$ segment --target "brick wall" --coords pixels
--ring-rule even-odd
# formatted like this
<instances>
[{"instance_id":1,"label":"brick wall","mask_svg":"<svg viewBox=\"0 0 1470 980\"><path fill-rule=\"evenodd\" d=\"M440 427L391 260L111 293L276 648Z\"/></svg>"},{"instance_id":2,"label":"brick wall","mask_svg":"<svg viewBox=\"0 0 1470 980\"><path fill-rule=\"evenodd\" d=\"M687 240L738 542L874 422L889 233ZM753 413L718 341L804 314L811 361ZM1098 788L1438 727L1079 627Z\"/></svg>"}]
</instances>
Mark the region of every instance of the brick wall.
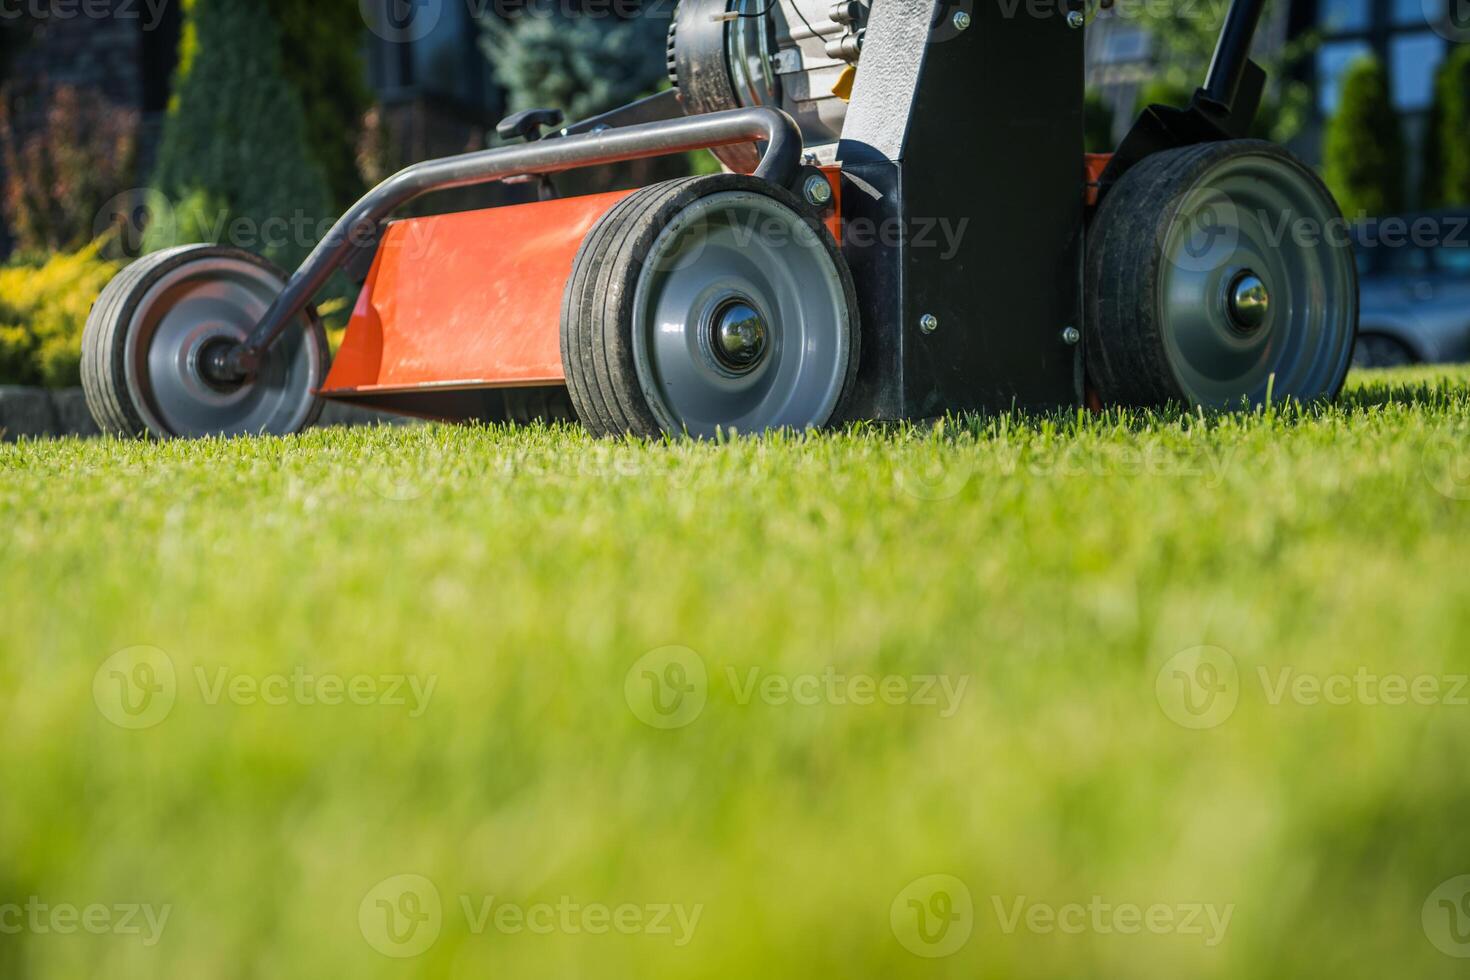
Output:
<instances>
[{"instance_id":1,"label":"brick wall","mask_svg":"<svg viewBox=\"0 0 1470 980\"><path fill-rule=\"evenodd\" d=\"M145 173L155 155L177 44L177 3L165 4L161 17L155 22L147 4L132 0L91 0L71 7L72 16L53 14L40 17L34 24L30 41L16 56L8 77L1 81L20 140L32 135L43 125L47 105L58 87L73 86L107 105L140 113L139 166ZM0 257L10 252L9 237L0 219ZM5 177L0 161L0 181ZM99 16L82 14L84 9Z\"/></svg>"}]
</instances>

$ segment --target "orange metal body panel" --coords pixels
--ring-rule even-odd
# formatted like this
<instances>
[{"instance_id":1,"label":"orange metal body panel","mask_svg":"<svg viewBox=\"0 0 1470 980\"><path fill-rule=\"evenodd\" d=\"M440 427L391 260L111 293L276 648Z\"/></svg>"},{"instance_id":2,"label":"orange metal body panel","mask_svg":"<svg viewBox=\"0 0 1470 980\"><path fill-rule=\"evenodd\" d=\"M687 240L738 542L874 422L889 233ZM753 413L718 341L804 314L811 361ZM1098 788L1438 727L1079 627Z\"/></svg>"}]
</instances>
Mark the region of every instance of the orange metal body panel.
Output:
<instances>
[{"instance_id":1,"label":"orange metal body panel","mask_svg":"<svg viewBox=\"0 0 1470 980\"><path fill-rule=\"evenodd\" d=\"M321 394L332 397L433 389L540 386L566 383L560 355L560 309L575 256L590 228L630 191L611 193L394 222L389 225Z\"/></svg>"},{"instance_id":2,"label":"orange metal body panel","mask_svg":"<svg viewBox=\"0 0 1470 980\"><path fill-rule=\"evenodd\" d=\"M833 194L831 214L825 223L839 248L843 244L841 167L833 165L820 168L832 187Z\"/></svg>"},{"instance_id":3,"label":"orange metal body panel","mask_svg":"<svg viewBox=\"0 0 1470 980\"><path fill-rule=\"evenodd\" d=\"M1096 206L1100 199L1100 181L1103 173L1112 159L1113 153L1099 153L1095 154L1085 154L1085 166L1087 193L1086 204L1090 207Z\"/></svg>"}]
</instances>

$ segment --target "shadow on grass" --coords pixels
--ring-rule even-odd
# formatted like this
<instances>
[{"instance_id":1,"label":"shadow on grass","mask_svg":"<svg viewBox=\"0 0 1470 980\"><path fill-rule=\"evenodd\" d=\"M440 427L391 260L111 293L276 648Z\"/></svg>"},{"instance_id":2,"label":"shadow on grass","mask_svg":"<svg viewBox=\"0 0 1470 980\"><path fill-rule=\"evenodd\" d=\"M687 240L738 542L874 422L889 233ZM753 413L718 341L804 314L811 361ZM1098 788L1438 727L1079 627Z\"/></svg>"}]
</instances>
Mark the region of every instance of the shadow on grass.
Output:
<instances>
[{"instance_id":1,"label":"shadow on grass","mask_svg":"<svg viewBox=\"0 0 1470 980\"><path fill-rule=\"evenodd\" d=\"M1385 409L1470 410L1470 367L1438 366L1353 372L1338 399L1307 402L1288 400L1271 405L1228 410L1204 410L1177 404L1154 408L1109 407L1097 412L1076 408L1049 410L1016 410L1000 413L976 413L910 423L901 422L877 427L881 430L896 433L922 428L933 438L954 439L964 436L986 439L1005 431L1053 432L1063 434L1099 429L1136 433L1162 428L1250 424L1256 422L1276 428L1292 428L1333 418L1346 418Z\"/></svg>"}]
</instances>

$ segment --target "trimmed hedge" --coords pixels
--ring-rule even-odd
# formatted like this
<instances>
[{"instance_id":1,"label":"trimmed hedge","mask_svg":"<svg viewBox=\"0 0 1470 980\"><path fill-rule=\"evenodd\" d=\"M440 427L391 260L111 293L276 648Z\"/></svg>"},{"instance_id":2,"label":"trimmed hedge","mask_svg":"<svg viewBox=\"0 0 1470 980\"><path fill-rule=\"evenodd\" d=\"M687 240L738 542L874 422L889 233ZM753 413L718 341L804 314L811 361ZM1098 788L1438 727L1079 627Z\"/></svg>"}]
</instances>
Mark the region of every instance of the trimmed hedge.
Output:
<instances>
[{"instance_id":1,"label":"trimmed hedge","mask_svg":"<svg viewBox=\"0 0 1470 980\"><path fill-rule=\"evenodd\" d=\"M309 149L326 176L335 209L344 210L360 197L365 188L357 166L357 147L365 116L371 104L361 53L363 18L358 0L267 0L280 34L283 70L303 101Z\"/></svg>"},{"instance_id":2,"label":"trimmed hedge","mask_svg":"<svg viewBox=\"0 0 1470 980\"><path fill-rule=\"evenodd\" d=\"M1425 207L1461 206L1470 204L1470 46L1459 45L1454 47L1437 73L1434 98L1424 152L1424 177L1422 184Z\"/></svg>"},{"instance_id":3,"label":"trimmed hedge","mask_svg":"<svg viewBox=\"0 0 1470 980\"><path fill-rule=\"evenodd\" d=\"M1354 61L1342 78L1339 110L1328 122L1324 142L1324 178L1345 214L1351 221L1361 215L1382 216L1404 210L1404 144L1399 119L1391 104L1384 67L1375 57L1365 56Z\"/></svg>"}]
</instances>

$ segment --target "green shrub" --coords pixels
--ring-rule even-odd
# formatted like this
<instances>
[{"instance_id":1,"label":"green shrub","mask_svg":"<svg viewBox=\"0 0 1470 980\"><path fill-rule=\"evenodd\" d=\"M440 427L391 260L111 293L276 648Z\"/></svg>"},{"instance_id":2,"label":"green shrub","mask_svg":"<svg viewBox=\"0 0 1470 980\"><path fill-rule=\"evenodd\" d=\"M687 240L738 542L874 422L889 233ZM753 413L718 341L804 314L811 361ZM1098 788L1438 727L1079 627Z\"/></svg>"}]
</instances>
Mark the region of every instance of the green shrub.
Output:
<instances>
[{"instance_id":1,"label":"green shrub","mask_svg":"<svg viewBox=\"0 0 1470 980\"><path fill-rule=\"evenodd\" d=\"M1424 178L1422 184L1425 207L1457 206L1470 204L1470 46L1460 45L1453 49L1436 76L1435 95L1424 150Z\"/></svg>"},{"instance_id":2,"label":"green shrub","mask_svg":"<svg viewBox=\"0 0 1470 980\"><path fill-rule=\"evenodd\" d=\"M0 383L62 387L78 385L82 331L91 308L103 288L119 270L119 264L101 258L100 243L93 243L77 252L56 254L39 263L18 262L0 268Z\"/></svg>"},{"instance_id":3,"label":"green shrub","mask_svg":"<svg viewBox=\"0 0 1470 980\"><path fill-rule=\"evenodd\" d=\"M491 15L483 18L484 50L494 66L496 80L508 93L509 111L542 107L562 109L572 121L604 112L655 90L666 75L665 51L669 21L650 14L625 20L591 17L524 15L506 21Z\"/></svg>"},{"instance_id":4,"label":"green shrub","mask_svg":"<svg viewBox=\"0 0 1470 980\"><path fill-rule=\"evenodd\" d=\"M294 0L267 0L280 33L284 73L300 95L305 113L309 149L326 176L336 209L345 211L365 190L355 159L363 119L371 103L361 55L363 20L358 0L314 0L310 4Z\"/></svg>"},{"instance_id":5,"label":"green shrub","mask_svg":"<svg viewBox=\"0 0 1470 980\"><path fill-rule=\"evenodd\" d=\"M177 221L154 221L144 241L150 251L193 239L235 244L263 254L287 268L296 266L314 244L321 223L334 213L326 173L311 151L303 101L284 73L280 35L269 16L266 0L184 0L185 21L177 75L153 181L155 189L175 205L210 202L203 215L186 215Z\"/></svg>"},{"instance_id":6,"label":"green shrub","mask_svg":"<svg viewBox=\"0 0 1470 980\"><path fill-rule=\"evenodd\" d=\"M1086 96L1084 108L1085 151L1095 153L1110 152L1115 146L1113 131L1115 117L1112 109L1096 91L1089 91Z\"/></svg>"},{"instance_id":7,"label":"green shrub","mask_svg":"<svg viewBox=\"0 0 1470 980\"><path fill-rule=\"evenodd\" d=\"M1366 56L1354 61L1343 77L1338 110L1328 123L1324 140L1324 178L1335 195L1345 215L1350 219L1363 215L1379 216L1401 211L1404 206L1404 145L1399 120L1391 104L1384 70L1377 58Z\"/></svg>"}]
</instances>

